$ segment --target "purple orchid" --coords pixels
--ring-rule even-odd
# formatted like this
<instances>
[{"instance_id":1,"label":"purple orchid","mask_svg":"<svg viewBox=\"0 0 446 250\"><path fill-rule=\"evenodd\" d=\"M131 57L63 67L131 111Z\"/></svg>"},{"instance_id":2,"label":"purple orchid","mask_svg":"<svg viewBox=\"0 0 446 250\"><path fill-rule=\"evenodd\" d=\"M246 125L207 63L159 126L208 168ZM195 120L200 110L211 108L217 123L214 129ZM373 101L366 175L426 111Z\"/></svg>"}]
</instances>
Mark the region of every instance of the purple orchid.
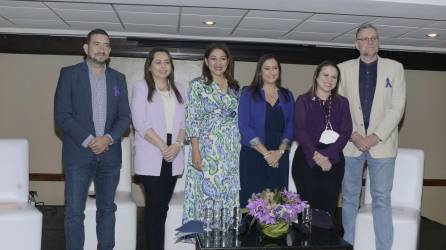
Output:
<instances>
[{"instance_id":1,"label":"purple orchid","mask_svg":"<svg viewBox=\"0 0 446 250\"><path fill-rule=\"evenodd\" d=\"M307 201L302 201L297 193L288 191L284 189L283 191L277 191L273 192L268 189L261 193L253 194L247 205L248 213L260 222L264 224L274 224L280 221L290 222L296 219L298 214L302 212Z\"/></svg>"}]
</instances>

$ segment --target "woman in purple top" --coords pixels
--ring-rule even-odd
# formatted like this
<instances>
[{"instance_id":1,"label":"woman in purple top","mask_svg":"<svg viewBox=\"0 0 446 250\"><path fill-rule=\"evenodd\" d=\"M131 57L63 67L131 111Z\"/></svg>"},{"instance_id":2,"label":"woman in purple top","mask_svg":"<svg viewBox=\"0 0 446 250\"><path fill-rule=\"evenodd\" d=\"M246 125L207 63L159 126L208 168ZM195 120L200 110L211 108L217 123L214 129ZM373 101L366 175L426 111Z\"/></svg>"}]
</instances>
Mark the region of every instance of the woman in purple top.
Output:
<instances>
[{"instance_id":1,"label":"woman in purple top","mask_svg":"<svg viewBox=\"0 0 446 250\"><path fill-rule=\"evenodd\" d=\"M174 67L171 55L168 50L160 48L153 48L149 54L144 67L144 80L134 83L131 105L133 123L135 130L135 171L143 185L146 205L144 212L145 239L147 244L147 249L164 249L164 229L168 208L168 204L172 196L178 175L183 174L184 162L183 142L185 137L185 89L182 84L174 83Z\"/></svg>"},{"instance_id":2,"label":"woman in purple top","mask_svg":"<svg viewBox=\"0 0 446 250\"><path fill-rule=\"evenodd\" d=\"M318 65L314 73L312 89L297 98L294 110L294 136L299 145L295 153L292 166L292 175L298 192L303 200L307 200L313 208L322 209L334 215L344 172L345 163L342 151L349 139L352 132L352 124L348 100L338 94L338 85L340 78L340 71L336 64L329 61L325 61Z\"/></svg>"},{"instance_id":3,"label":"woman in purple top","mask_svg":"<svg viewBox=\"0 0 446 250\"><path fill-rule=\"evenodd\" d=\"M294 98L291 92L285 88L281 86L281 67L279 62L275 56L270 53L261 57L258 62L255 74L250 86L243 89L240 97L238 121L242 146L240 154L240 203L241 207L245 207L252 193L259 193L268 187L270 190L288 188L289 164L289 144L292 140L293 132L293 116Z\"/></svg>"}]
</instances>

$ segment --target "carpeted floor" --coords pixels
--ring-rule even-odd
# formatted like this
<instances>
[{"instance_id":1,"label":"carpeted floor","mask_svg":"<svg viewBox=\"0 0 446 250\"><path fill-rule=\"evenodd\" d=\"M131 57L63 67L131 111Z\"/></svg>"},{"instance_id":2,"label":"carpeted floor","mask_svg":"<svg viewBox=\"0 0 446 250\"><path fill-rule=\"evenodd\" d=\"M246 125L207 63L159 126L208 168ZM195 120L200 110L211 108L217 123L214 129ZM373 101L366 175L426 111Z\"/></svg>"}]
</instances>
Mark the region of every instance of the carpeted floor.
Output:
<instances>
[{"instance_id":1,"label":"carpeted floor","mask_svg":"<svg viewBox=\"0 0 446 250\"><path fill-rule=\"evenodd\" d=\"M63 250L64 248L63 210L63 206L47 206L40 208L43 212L43 227L42 250ZM422 216L421 223L419 246L419 250L441 250L446 249L446 226L426 218ZM137 249L135 250L143 250L144 248L143 244L142 208L138 208Z\"/></svg>"}]
</instances>

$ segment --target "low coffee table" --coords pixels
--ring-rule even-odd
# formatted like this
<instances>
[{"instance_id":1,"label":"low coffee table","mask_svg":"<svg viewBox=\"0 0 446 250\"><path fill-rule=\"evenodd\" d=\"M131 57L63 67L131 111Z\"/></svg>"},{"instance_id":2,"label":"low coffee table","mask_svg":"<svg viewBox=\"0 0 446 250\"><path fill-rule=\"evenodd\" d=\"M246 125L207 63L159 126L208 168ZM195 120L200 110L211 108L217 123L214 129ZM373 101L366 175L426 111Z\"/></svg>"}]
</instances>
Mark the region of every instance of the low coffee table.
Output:
<instances>
[{"instance_id":1,"label":"low coffee table","mask_svg":"<svg viewBox=\"0 0 446 250\"><path fill-rule=\"evenodd\" d=\"M235 233L231 231L225 234L212 232L200 234L197 235L197 243L196 245L198 250L217 250L238 249L242 250L247 249L318 249L322 250L326 249L335 250L353 250L353 247L336 234L333 230L324 229L313 226L310 233L304 233L294 227L290 231L285 237L278 239L263 238L259 232L253 228L247 233L236 236Z\"/></svg>"}]
</instances>

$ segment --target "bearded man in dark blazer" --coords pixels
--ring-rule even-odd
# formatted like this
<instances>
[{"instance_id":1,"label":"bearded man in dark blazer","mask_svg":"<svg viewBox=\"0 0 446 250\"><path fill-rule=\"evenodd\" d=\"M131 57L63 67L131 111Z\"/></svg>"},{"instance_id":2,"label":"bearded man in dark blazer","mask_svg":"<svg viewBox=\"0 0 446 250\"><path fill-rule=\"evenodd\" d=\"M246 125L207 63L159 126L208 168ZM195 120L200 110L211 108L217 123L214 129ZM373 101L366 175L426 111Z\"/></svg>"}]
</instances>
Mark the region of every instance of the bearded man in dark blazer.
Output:
<instances>
[{"instance_id":1,"label":"bearded man in dark blazer","mask_svg":"<svg viewBox=\"0 0 446 250\"><path fill-rule=\"evenodd\" d=\"M125 75L107 66L111 49L109 36L104 30L94 29L88 35L87 40L83 47L86 55L85 61L75 65L62 68L60 74L54 100L54 117L57 124L64 132L63 140L62 159L64 167L65 181L65 216L64 221L66 250L83 249L84 241L84 213L88 189L93 179L95 183L97 214L96 213L97 228L98 250L113 249L115 243L114 239L115 231L115 215L116 207L114 200L116 189L118 184L121 165L121 138L128 128L130 121L130 112Z\"/></svg>"}]
</instances>

